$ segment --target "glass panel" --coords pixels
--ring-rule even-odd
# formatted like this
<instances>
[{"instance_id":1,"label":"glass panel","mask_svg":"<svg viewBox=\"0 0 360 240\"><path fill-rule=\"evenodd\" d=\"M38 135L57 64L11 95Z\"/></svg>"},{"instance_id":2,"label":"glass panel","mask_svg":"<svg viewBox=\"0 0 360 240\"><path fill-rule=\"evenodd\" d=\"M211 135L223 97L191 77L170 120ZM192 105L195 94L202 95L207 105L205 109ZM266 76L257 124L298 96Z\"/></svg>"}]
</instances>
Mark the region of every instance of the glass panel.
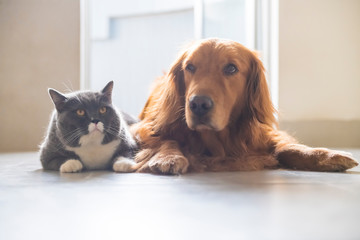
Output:
<instances>
[{"instance_id":1,"label":"glass panel","mask_svg":"<svg viewBox=\"0 0 360 240\"><path fill-rule=\"evenodd\" d=\"M246 0L204 0L204 22L203 35L205 38L214 37L230 39L234 40L241 43L245 45L250 45L247 38L248 24L246 12Z\"/></svg>"},{"instance_id":2,"label":"glass panel","mask_svg":"<svg viewBox=\"0 0 360 240\"><path fill-rule=\"evenodd\" d=\"M110 23L110 30L109 37L105 40L92 40L91 45L90 78L90 83L91 89L97 90L102 88L109 80L114 80L115 84L114 93L114 103L123 110L136 116L139 114L147 99L151 83L158 77L168 70L170 65L175 59L179 50L185 41L193 40L193 23L194 19L193 14L193 10L183 10L176 12L172 12L165 14L156 14L112 19Z\"/></svg>"}]
</instances>

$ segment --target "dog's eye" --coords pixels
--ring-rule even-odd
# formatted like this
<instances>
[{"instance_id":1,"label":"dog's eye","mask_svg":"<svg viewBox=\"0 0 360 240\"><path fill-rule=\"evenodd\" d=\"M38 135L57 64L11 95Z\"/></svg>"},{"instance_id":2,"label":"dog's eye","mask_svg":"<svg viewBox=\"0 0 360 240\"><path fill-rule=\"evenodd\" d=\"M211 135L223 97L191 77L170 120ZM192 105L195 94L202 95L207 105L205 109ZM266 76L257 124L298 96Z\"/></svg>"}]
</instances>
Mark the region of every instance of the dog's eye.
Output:
<instances>
[{"instance_id":1,"label":"dog's eye","mask_svg":"<svg viewBox=\"0 0 360 240\"><path fill-rule=\"evenodd\" d=\"M232 75L236 73L237 71L238 73L238 71L237 67L233 64L229 64L225 66L223 71L225 71L223 72L227 75Z\"/></svg>"},{"instance_id":2,"label":"dog's eye","mask_svg":"<svg viewBox=\"0 0 360 240\"><path fill-rule=\"evenodd\" d=\"M188 64L185 69L190 72L193 73L195 73L196 69L196 67L192 64Z\"/></svg>"}]
</instances>

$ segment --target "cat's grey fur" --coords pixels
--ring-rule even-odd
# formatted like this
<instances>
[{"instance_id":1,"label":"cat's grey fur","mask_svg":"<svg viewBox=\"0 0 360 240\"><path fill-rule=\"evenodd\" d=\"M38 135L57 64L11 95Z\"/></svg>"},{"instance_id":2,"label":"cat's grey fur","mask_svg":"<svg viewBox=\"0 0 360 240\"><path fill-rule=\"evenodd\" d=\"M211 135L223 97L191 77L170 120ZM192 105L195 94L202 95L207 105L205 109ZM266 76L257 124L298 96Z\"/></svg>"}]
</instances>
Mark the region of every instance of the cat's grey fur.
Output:
<instances>
[{"instance_id":1,"label":"cat's grey fur","mask_svg":"<svg viewBox=\"0 0 360 240\"><path fill-rule=\"evenodd\" d=\"M63 94L53 89L49 89L49 94L55 106L46 137L40 148L40 158L43 168L47 170L55 170L63 172L77 172L85 169L89 170L110 169L119 172L129 172L133 171L132 167L134 163L132 159L137 148L136 144L128 129L128 125L136 122L136 120L126 113L120 112L112 105L112 95L113 83L111 80L101 92L84 91L67 94Z\"/></svg>"}]
</instances>

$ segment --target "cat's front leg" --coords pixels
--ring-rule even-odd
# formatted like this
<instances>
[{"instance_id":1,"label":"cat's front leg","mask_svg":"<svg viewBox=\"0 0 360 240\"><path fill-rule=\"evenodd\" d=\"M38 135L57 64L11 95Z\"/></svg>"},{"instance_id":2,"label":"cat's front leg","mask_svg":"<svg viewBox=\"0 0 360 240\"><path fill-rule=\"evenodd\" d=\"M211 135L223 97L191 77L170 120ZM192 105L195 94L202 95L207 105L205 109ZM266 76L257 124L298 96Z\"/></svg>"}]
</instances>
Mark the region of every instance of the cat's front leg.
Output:
<instances>
[{"instance_id":1,"label":"cat's front leg","mask_svg":"<svg viewBox=\"0 0 360 240\"><path fill-rule=\"evenodd\" d=\"M60 166L60 172L63 173L71 173L80 172L83 168L83 164L78 160L74 159L70 159L66 161Z\"/></svg>"},{"instance_id":2,"label":"cat's front leg","mask_svg":"<svg viewBox=\"0 0 360 240\"><path fill-rule=\"evenodd\" d=\"M115 159L113 166L113 170L116 172L123 172L121 173L134 172L135 170L135 163L132 159L121 156L120 156L116 158Z\"/></svg>"}]
</instances>

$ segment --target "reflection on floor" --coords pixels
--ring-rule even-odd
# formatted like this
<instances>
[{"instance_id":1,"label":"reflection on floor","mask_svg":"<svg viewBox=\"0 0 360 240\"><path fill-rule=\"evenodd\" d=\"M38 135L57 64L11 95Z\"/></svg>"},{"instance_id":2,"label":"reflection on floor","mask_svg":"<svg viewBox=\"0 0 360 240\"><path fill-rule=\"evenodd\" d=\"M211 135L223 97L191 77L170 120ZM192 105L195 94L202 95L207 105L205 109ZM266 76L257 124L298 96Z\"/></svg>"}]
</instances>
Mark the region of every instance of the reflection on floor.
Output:
<instances>
[{"instance_id":1,"label":"reflection on floor","mask_svg":"<svg viewBox=\"0 0 360 240\"><path fill-rule=\"evenodd\" d=\"M283 170L274 170L254 172L213 173L193 174L178 176L162 176L146 174L120 174L102 171L73 174L62 174L42 170L36 152L23 154L0 154L0 239L160 239L317 239L360 239L360 167L355 168L345 173L325 173ZM360 150L351 150L355 157L360 161Z\"/></svg>"}]
</instances>

